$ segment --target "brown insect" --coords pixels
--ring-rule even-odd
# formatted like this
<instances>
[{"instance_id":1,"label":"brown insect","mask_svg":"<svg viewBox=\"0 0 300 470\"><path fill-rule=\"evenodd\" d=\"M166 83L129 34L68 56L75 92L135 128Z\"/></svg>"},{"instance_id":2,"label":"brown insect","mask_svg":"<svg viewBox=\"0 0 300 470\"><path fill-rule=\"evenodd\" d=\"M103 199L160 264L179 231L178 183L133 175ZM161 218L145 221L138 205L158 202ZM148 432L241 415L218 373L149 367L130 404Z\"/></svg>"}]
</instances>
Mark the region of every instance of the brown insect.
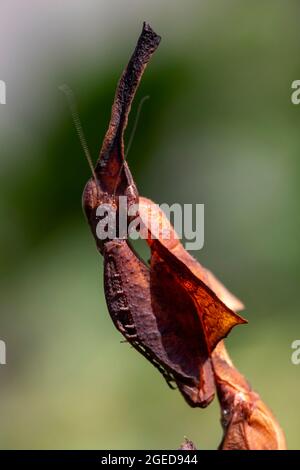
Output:
<instances>
[{"instance_id":1,"label":"brown insect","mask_svg":"<svg viewBox=\"0 0 300 470\"><path fill-rule=\"evenodd\" d=\"M234 326L246 321L235 312L243 309L243 304L220 283L211 272L207 270L184 249L168 219L154 202L139 196L124 156L123 137L132 100L146 65L159 44L161 38L145 23L135 50L118 84L109 127L92 178L88 181L83 194L83 206L99 251L104 256L104 283L106 300L113 322L129 343L149 360L163 375L169 385L175 382L190 406L207 406L213 398L216 386L221 408L224 436L219 448L223 450L236 449L285 449L285 440L282 430L270 411L231 362L222 340ZM113 240L99 240L96 232L98 207L110 203L120 212L119 196L127 196L129 206L139 202L140 230L144 231L151 250L150 268L139 258L126 239L122 238L119 232ZM181 448L194 449L193 443L186 441ZM156 225L148 224L154 218Z\"/></svg>"},{"instance_id":2,"label":"brown insect","mask_svg":"<svg viewBox=\"0 0 300 470\"><path fill-rule=\"evenodd\" d=\"M144 355L163 375L169 385L175 382L187 401L192 406L207 406L214 397L215 386L211 355L217 343L227 335L232 327L246 321L229 308L239 309L243 305L218 282L214 276L189 255L175 236L167 240L159 233L154 240L149 226L143 226L149 233L148 242L151 249L151 257L150 268L137 256L127 239L99 240L96 231L98 219L96 213L98 206L108 203L115 206L117 213L120 209L118 196L127 196L128 206L139 202L141 221L145 220L145 215L149 210L153 211L157 219L163 221L164 216L152 202L139 197L137 190L125 159L123 137L131 104L138 85L146 65L159 44L161 38L145 23L135 50L119 82L114 100L110 122L94 172L94 177L88 181L83 194L83 206L98 248L104 259L104 286L107 305L114 324L132 346Z\"/></svg>"}]
</instances>

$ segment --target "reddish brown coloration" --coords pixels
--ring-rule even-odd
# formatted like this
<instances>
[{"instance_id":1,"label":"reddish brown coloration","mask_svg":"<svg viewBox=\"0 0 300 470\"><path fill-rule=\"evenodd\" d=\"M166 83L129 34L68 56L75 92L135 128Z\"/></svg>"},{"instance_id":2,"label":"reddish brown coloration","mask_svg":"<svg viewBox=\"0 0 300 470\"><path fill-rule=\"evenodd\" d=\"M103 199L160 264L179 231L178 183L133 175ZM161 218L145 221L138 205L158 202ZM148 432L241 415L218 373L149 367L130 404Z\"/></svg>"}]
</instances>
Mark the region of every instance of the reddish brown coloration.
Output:
<instances>
[{"instance_id":1,"label":"reddish brown coloration","mask_svg":"<svg viewBox=\"0 0 300 470\"><path fill-rule=\"evenodd\" d=\"M86 186L83 197L83 205L99 249L104 257L104 274L105 292L108 308L115 325L130 343L154 364L163 374L168 382L175 381L189 404L193 406L207 406L214 396L214 381L210 357L211 353L218 341L224 338L235 324L244 323L243 319L229 309L192 270L201 272L201 276L208 276L206 271L178 245L179 256L174 255L159 239L151 243L152 254L150 271L131 249L126 240L118 239L103 242L97 239L96 232L97 219L95 211L99 205L109 202L118 205L116 196L123 195L129 197L129 205L138 200L138 193L124 157L123 135L132 99L144 69L151 55L159 43L159 37L145 24L135 51L118 85L111 120L95 170L97 181L91 179Z\"/></svg>"},{"instance_id":2,"label":"reddish brown coloration","mask_svg":"<svg viewBox=\"0 0 300 470\"><path fill-rule=\"evenodd\" d=\"M132 101L143 72L152 54L158 46L161 38L145 23L133 55L119 82L113 106L111 119L95 169L96 178L88 181L83 194L83 206L98 248L104 258L104 282L107 305L114 324L130 344L148 359L163 375L169 384L175 382L190 406L207 406L213 398L216 386L222 410L224 434L220 449L285 449L284 435L275 419L256 393L252 391L244 378L233 366L226 352L223 340L234 326L247 322L235 312L243 309L243 304L225 288L216 277L185 251L168 220L153 202L139 196L124 156L123 136ZM96 234L97 217L96 210L101 204L110 203L118 209L118 198L121 194L128 197L128 205L138 202L142 228L146 233L151 252L150 268L141 261L125 239L99 240ZM151 212L158 228L154 229L146 217ZM195 449L191 441L186 441L182 448Z\"/></svg>"},{"instance_id":3,"label":"reddish brown coloration","mask_svg":"<svg viewBox=\"0 0 300 470\"><path fill-rule=\"evenodd\" d=\"M105 292L108 308L115 325L128 341L157 367L163 373L169 384L173 378L173 374L179 376L181 380L189 382L189 377L176 365L171 364L162 345L160 333L157 329L156 320L151 308L150 286L149 271L144 264L134 253L128 244L127 240L118 239L104 242L98 239L96 233L97 218L95 209L102 204L109 203L118 206L117 196L122 195L127 196L129 205L138 201L138 194L130 172L124 158L124 149L123 136L131 103L145 67L160 41L160 37L153 32L149 25L145 24L132 57L119 82L113 106L111 119L95 170L97 181L92 178L88 181L83 194L83 206L99 251L104 255L104 276Z\"/></svg>"},{"instance_id":4,"label":"reddish brown coloration","mask_svg":"<svg viewBox=\"0 0 300 470\"><path fill-rule=\"evenodd\" d=\"M253 391L245 379L233 365L225 349L223 342L220 342L212 354L212 360L215 373L216 385L221 408L222 418L221 420L224 432L224 436L219 450L286 450L285 437L278 423L269 409L262 401L258 394Z\"/></svg>"},{"instance_id":5,"label":"reddish brown coloration","mask_svg":"<svg viewBox=\"0 0 300 470\"><path fill-rule=\"evenodd\" d=\"M158 239L168 250L188 267L191 272L211 289L228 308L235 312L243 310L244 306L240 300L227 290L225 286L208 270L204 267L185 250L172 226L164 213L157 204L146 198L139 196L139 214L142 221L148 221L149 228L148 226L149 233L148 242L151 247L152 239Z\"/></svg>"},{"instance_id":6,"label":"reddish brown coloration","mask_svg":"<svg viewBox=\"0 0 300 470\"><path fill-rule=\"evenodd\" d=\"M138 193L124 157L124 133L127 123L128 116L135 93L145 68L153 53L159 45L161 39L151 28L148 24L144 23L143 29L134 52L128 64L119 81L112 109L111 118L108 130L105 136L98 161L95 168L95 173L97 177L97 182L92 177L88 182L83 193L83 207L100 252L102 252L103 244L96 236L96 230L97 218L95 212L98 206L107 203L118 205L116 196L122 195L127 196L129 206L138 201Z\"/></svg>"},{"instance_id":7,"label":"reddish brown coloration","mask_svg":"<svg viewBox=\"0 0 300 470\"><path fill-rule=\"evenodd\" d=\"M186 399L191 406L207 406L214 397L215 387L210 356L217 343L226 336L235 325L247 322L227 307L220 299L236 308L243 308L242 303L236 298L213 276L184 249L168 219L156 204L147 199L139 197L139 211L140 217L148 231L148 243L151 248L151 289L152 305L157 319L158 325L164 327L163 341L168 354L174 361L178 361L179 354L181 363L185 363L196 380L196 386L187 385L177 380L177 384ZM214 292L220 293L219 299Z\"/></svg>"},{"instance_id":8,"label":"reddish brown coloration","mask_svg":"<svg viewBox=\"0 0 300 470\"><path fill-rule=\"evenodd\" d=\"M124 160L124 135L132 102L145 68L151 57L159 45L161 38L151 28L148 24L144 23L142 32L139 38L133 54L118 84L112 109L111 119L109 125L95 170L101 184L102 188L110 194L124 194L132 183L131 175L127 175L127 164Z\"/></svg>"},{"instance_id":9,"label":"reddish brown coloration","mask_svg":"<svg viewBox=\"0 0 300 470\"><path fill-rule=\"evenodd\" d=\"M224 304L218 298L211 289L207 286L177 257L163 245L160 240L152 240L151 245L151 289L152 305L157 317L158 325L162 324L166 330L163 338L164 344L168 345L167 351L174 351L174 362L179 360L190 369L197 385L193 387L177 382L180 389L191 406L207 406L214 397L214 380L210 356L218 342L225 337L235 325L245 323L243 319L233 312Z\"/></svg>"},{"instance_id":10,"label":"reddish brown coloration","mask_svg":"<svg viewBox=\"0 0 300 470\"><path fill-rule=\"evenodd\" d=\"M111 122L95 170L97 182L91 179L85 189L83 200L85 210L99 249L104 257L104 270L105 290L108 307L115 325L130 343L150 360L161 371L168 381L175 380L188 402L194 406L206 406L214 396L214 384L210 358L210 354L219 340L225 337L234 324L243 322L221 302L205 284L186 266L191 265L195 271L200 270L204 278L206 271L181 248L180 253L186 264L178 257L172 254L159 240L152 244L151 276L148 269L132 251L126 240L114 240L103 243L97 239L95 231L97 221L95 211L98 205L108 202L115 203L115 195L126 195L130 197L130 202L136 202L138 195L128 167L124 159L123 135L131 102L145 66L160 40L148 25L144 25L143 31L133 56L119 83L112 111ZM220 319L229 317L227 323L220 328ZM211 321L212 315L218 322Z\"/></svg>"}]
</instances>

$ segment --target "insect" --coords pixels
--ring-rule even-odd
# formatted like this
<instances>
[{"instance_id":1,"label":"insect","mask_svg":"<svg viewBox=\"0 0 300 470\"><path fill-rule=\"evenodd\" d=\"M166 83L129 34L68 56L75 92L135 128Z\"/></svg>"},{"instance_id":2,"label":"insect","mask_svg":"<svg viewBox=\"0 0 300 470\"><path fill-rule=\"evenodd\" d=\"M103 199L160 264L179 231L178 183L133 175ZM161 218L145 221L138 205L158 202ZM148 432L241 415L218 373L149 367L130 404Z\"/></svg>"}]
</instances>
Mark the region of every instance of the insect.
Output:
<instances>
[{"instance_id":1,"label":"insect","mask_svg":"<svg viewBox=\"0 0 300 470\"><path fill-rule=\"evenodd\" d=\"M94 172L94 176L88 182L83 193L83 207L98 249L104 258L104 287L106 300L109 312L116 327L130 344L150 361L162 374L170 386L176 383L187 402L192 406L206 407L215 395L215 385L211 355L218 342L224 338L234 326L247 322L230 308L237 310L242 307L242 303L226 290L219 281L186 252L178 239L174 236L166 241L160 232L154 239L150 227L144 227L149 233L147 240L151 249L150 268L137 255L127 239L120 238L101 240L97 237L96 229L98 220L96 212L99 205L110 204L120 211L118 196L127 196L128 206L139 203L141 221L145 220L145 216L149 210L153 211L156 218L163 222L164 216L151 201L139 197L137 189L124 156L124 143L123 138L132 101L144 70L151 56L159 45L160 37L144 22L143 29L134 52L119 82L114 100L110 122Z\"/></svg>"},{"instance_id":2,"label":"insect","mask_svg":"<svg viewBox=\"0 0 300 470\"><path fill-rule=\"evenodd\" d=\"M119 82L112 109L111 119L96 166L91 166L93 176L88 182L83 193L83 207L98 249L104 259L104 288L108 310L115 325L129 343L158 369L173 389L175 383L190 406L205 407L212 401L216 389L221 409L221 418L224 434L219 450L286 449L285 437L277 421L257 393L253 391L247 381L233 365L227 352L223 340L234 326L247 322L236 313L244 308L243 303L227 290L220 281L189 254L180 242L175 231L163 212L154 202L139 195L124 155L124 145L123 138L132 101L146 65L159 44L161 38L145 23L134 52ZM113 239L100 239L97 235L97 208L110 204L117 212L121 210L119 203L119 196L126 196L129 208L138 203L140 228L144 233L151 251L150 266L138 257L128 239L122 237L118 231ZM128 227L132 217L126 214ZM194 448L193 443L187 442L188 448ZM153 225L148 222L153 219L157 222ZM76 126L78 133L81 134L80 128ZM83 146L87 155L87 145Z\"/></svg>"}]
</instances>

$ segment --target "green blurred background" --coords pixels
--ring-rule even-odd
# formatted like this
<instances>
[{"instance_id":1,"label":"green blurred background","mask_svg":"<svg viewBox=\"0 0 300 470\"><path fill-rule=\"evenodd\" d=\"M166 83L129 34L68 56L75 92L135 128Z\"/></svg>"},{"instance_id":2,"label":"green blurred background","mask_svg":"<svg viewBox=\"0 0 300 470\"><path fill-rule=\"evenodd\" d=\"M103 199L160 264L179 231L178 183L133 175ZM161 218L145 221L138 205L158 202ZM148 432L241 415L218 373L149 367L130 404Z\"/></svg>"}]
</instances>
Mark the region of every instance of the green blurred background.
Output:
<instances>
[{"instance_id":1,"label":"green blurred background","mask_svg":"<svg viewBox=\"0 0 300 470\"><path fill-rule=\"evenodd\" d=\"M300 367L291 364L291 341L300 338L299 303L297 299L300 273L299 238L300 107L291 104L291 82L300 78L300 6L298 0L210 1L148 0L26 1L1 1L0 40L0 78L7 82L7 104L0 106L1 169L0 178L1 251L0 336L7 343L7 365L0 367L0 448L177 448L185 434L201 449L217 447L222 435L217 400L206 410L191 410L177 391L171 391L157 371L129 346L120 343L121 337L110 320L103 295L102 260L97 253L81 209L81 192L90 173L75 132L63 95L57 88L65 82L73 88L92 154L96 159L107 126L116 83L135 45L144 19L162 36L162 43L147 69L132 110L127 139L139 101L146 94L151 98L144 106L128 161L141 193L159 202L205 203L205 247L196 256L245 302L249 325L235 329L227 343L234 361L274 411L287 434L289 448L300 448L299 423Z\"/></svg>"}]
</instances>

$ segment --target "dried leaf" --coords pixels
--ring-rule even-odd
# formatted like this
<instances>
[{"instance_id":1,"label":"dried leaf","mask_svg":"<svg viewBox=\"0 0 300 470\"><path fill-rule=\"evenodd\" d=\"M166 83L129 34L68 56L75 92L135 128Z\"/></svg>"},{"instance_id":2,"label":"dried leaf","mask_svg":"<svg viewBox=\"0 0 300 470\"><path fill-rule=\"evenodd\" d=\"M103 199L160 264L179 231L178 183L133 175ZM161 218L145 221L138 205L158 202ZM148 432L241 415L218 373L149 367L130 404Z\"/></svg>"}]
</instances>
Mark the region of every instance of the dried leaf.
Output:
<instances>
[{"instance_id":1,"label":"dried leaf","mask_svg":"<svg viewBox=\"0 0 300 470\"><path fill-rule=\"evenodd\" d=\"M169 356L175 361L185 364L185 370L189 370L193 375L195 382L194 386L184 384L177 380L177 384L186 399L191 406L207 406L213 398L215 389L210 355L218 342L225 337L235 325L245 323L244 319L229 309L215 294L202 279L208 281L207 270L200 265L184 248L169 221L159 207L150 200L139 197L139 214L143 224L142 230L146 229L148 233L147 241L151 249L151 288L152 306L158 322L158 327L163 326L164 343ZM226 300L237 306L242 307L241 303L224 288L222 294L226 293ZM214 278L213 286L220 291L221 283Z\"/></svg>"},{"instance_id":2,"label":"dried leaf","mask_svg":"<svg viewBox=\"0 0 300 470\"><path fill-rule=\"evenodd\" d=\"M148 243L151 247L151 239L157 239L172 253L188 267L190 271L210 288L228 308L235 312L243 310L244 306L240 300L227 290L227 289L209 270L205 268L185 250L169 220L157 204L146 198L139 196L139 214L141 219L147 227L149 231Z\"/></svg>"},{"instance_id":3,"label":"dried leaf","mask_svg":"<svg viewBox=\"0 0 300 470\"><path fill-rule=\"evenodd\" d=\"M207 406L214 397L215 389L213 373L201 320L198 314L197 307L192 298L165 262L154 252L151 257L151 268L150 279L152 308L156 318L158 328L161 334L164 348L173 364L178 364L181 368L192 380L189 384L185 383L178 377L176 381L179 388L188 402L192 406Z\"/></svg>"}]
</instances>

